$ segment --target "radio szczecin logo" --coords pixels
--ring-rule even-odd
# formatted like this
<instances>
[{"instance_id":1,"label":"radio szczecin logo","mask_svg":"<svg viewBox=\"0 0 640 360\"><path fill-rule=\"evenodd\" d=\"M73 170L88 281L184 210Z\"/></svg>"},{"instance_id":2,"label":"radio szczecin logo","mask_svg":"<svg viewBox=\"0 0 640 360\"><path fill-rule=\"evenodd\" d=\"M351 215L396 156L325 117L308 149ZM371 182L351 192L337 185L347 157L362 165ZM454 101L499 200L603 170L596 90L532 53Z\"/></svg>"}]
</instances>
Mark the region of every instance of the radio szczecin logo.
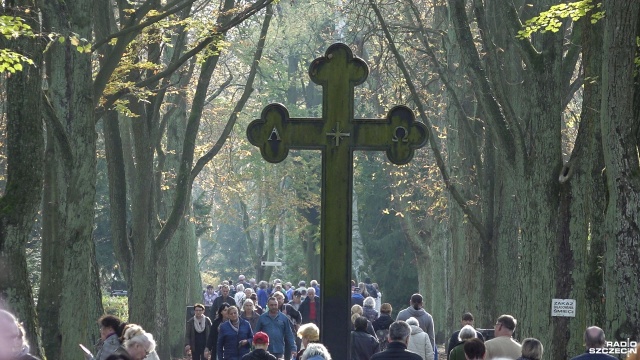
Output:
<instances>
[{"instance_id":1,"label":"radio szczecin logo","mask_svg":"<svg viewBox=\"0 0 640 360\"><path fill-rule=\"evenodd\" d=\"M638 343L635 341L630 341L628 338L627 341L614 342L610 341L605 341L605 347L601 348L589 348L589 353L592 354L600 353L607 354L636 354L636 348Z\"/></svg>"}]
</instances>

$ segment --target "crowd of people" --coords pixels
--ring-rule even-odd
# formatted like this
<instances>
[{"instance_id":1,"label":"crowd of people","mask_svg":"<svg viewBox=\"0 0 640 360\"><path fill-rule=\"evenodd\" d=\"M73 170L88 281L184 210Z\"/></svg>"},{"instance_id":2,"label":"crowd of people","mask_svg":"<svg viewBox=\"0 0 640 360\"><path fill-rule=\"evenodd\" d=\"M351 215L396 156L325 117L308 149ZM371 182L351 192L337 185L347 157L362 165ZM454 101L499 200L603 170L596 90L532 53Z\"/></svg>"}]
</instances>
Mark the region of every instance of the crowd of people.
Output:
<instances>
[{"instance_id":1,"label":"crowd of people","mask_svg":"<svg viewBox=\"0 0 640 360\"><path fill-rule=\"evenodd\" d=\"M98 321L100 338L95 355L85 345L80 345L79 351L84 351L86 360L159 360L155 351L156 344L152 335L136 324L128 324L121 321L118 317L111 315L104 315ZM0 310L0 360L38 360L38 358L30 354L30 348L25 335L24 328L14 315L5 310Z\"/></svg>"},{"instance_id":2,"label":"crowd of people","mask_svg":"<svg viewBox=\"0 0 640 360\"><path fill-rule=\"evenodd\" d=\"M203 293L203 302L193 305L193 316L186 321L184 347L185 355L194 360L332 360L330 352L331 344L321 344L319 325L323 312L319 294L321 290L317 281L312 280L309 287L301 280L295 289L290 282L283 283L277 279L270 284L252 279L246 281L242 274L235 285L225 280L216 290L210 284ZM433 318L424 308L421 294L413 294L409 300L409 306L399 311L394 320L390 303L381 303L382 292L367 278L364 283L352 284L350 360L438 360L438 350L435 339ZM497 318L493 331L485 342L485 335L475 329L473 314L464 313L461 320L461 329L452 333L445 349L448 360L541 360L544 352L543 344L536 338L526 338L520 343L513 337L518 321L511 315L502 315ZM136 324L128 324L113 315L104 315L98 321L101 338L94 351L80 345L88 360L159 360L155 350L156 344L152 335ZM24 330L18 320L8 311L0 310L0 360L39 360L30 353ZM576 356L571 360L612 360L617 358L607 354L604 330L591 325L584 333L586 352ZM639 346L630 350L627 360L638 360Z\"/></svg>"}]
</instances>

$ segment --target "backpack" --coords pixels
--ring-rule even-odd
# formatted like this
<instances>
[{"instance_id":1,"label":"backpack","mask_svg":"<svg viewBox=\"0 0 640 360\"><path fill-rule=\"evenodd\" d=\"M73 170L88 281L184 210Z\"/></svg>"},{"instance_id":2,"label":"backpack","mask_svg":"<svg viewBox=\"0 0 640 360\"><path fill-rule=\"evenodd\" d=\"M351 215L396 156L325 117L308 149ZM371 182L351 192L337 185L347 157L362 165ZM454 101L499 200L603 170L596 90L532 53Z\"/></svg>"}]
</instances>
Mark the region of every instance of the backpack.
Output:
<instances>
[{"instance_id":1,"label":"backpack","mask_svg":"<svg viewBox=\"0 0 640 360\"><path fill-rule=\"evenodd\" d=\"M380 347L380 352L386 350L388 343L388 339L389 329L381 329L376 331L376 335L378 339Z\"/></svg>"},{"instance_id":2,"label":"backpack","mask_svg":"<svg viewBox=\"0 0 640 360\"><path fill-rule=\"evenodd\" d=\"M376 298L378 297L378 292L372 284L365 284L365 287L366 291L371 297Z\"/></svg>"}]
</instances>

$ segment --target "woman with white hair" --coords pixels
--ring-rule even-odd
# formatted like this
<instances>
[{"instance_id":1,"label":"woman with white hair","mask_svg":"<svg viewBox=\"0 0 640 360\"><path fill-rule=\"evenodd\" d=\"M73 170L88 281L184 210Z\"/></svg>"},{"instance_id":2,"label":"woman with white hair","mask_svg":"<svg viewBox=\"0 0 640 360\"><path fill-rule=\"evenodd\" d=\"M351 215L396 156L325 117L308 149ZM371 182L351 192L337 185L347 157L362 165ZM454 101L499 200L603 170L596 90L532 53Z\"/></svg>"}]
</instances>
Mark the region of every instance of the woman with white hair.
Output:
<instances>
[{"instance_id":1,"label":"woman with white hair","mask_svg":"<svg viewBox=\"0 0 640 360\"><path fill-rule=\"evenodd\" d=\"M123 342L121 347L114 353L118 355L122 354L127 355L133 360L140 360L157 358L155 351L156 343L153 337L153 335L147 332L140 326L136 324L130 324L125 327L123 334Z\"/></svg>"},{"instance_id":2,"label":"woman with white hair","mask_svg":"<svg viewBox=\"0 0 640 360\"><path fill-rule=\"evenodd\" d=\"M319 343L309 343L302 356L300 360L332 360L331 356L329 352L323 344Z\"/></svg>"},{"instance_id":3,"label":"woman with white hair","mask_svg":"<svg viewBox=\"0 0 640 360\"><path fill-rule=\"evenodd\" d=\"M243 303L240 315L241 319L248 321L251 327L252 331L254 331L258 322L260 315L254 309L254 303L252 299L247 298Z\"/></svg>"},{"instance_id":4,"label":"woman with white hair","mask_svg":"<svg viewBox=\"0 0 640 360\"><path fill-rule=\"evenodd\" d=\"M15 317L14 315L9 312L4 310L0 310L0 360L39 360L29 353L30 349L22 326Z\"/></svg>"},{"instance_id":5,"label":"woman with white hair","mask_svg":"<svg viewBox=\"0 0 640 360\"><path fill-rule=\"evenodd\" d=\"M476 330L470 325L465 325L460 331L458 336L458 340L460 343L450 350L448 360L466 360L464 349L464 343L468 340L476 338Z\"/></svg>"},{"instance_id":6,"label":"woman with white hair","mask_svg":"<svg viewBox=\"0 0 640 360\"><path fill-rule=\"evenodd\" d=\"M411 332L407 347L407 350L414 352L421 356L423 360L434 360L434 348L427 333L419 326L419 322L415 317L411 317L405 321L411 327Z\"/></svg>"},{"instance_id":7,"label":"woman with white hair","mask_svg":"<svg viewBox=\"0 0 640 360\"><path fill-rule=\"evenodd\" d=\"M246 295L244 291L244 285L242 284L238 284L236 287L236 294L234 295L234 299L237 305L239 308L246 298Z\"/></svg>"},{"instance_id":8,"label":"woman with white hair","mask_svg":"<svg viewBox=\"0 0 640 360\"><path fill-rule=\"evenodd\" d=\"M365 298L363 302L363 316L365 317L371 322L375 321L379 316L379 312L375 310L375 304L376 306L375 300L373 297L369 296L369 297Z\"/></svg>"}]
</instances>

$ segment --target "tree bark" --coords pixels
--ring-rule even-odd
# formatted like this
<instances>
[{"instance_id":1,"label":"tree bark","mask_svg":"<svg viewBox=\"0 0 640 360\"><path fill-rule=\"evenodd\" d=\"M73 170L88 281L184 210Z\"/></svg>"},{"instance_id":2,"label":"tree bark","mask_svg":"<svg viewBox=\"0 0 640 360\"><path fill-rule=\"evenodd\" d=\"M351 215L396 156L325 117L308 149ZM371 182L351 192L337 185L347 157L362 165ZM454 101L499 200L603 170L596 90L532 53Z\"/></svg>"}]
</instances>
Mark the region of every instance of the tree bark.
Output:
<instances>
[{"instance_id":1,"label":"tree bark","mask_svg":"<svg viewBox=\"0 0 640 360\"><path fill-rule=\"evenodd\" d=\"M637 281L640 270L640 182L640 166L638 158L638 138L635 132L639 119L633 115L638 105L634 101L634 83L638 77L633 75L637 68L634 64L636 54L636 41L640 3L634 1L630 2L604 1L605 21L602 73L602 102L600 110L600 118L607 180L608 202L606 210L605 225L607 230L606 241L606 266L605 270L606 296L606 313L608 336L616 340L637 339L640 335L640 329L637 325L640 321L640 288Z\"/></svg>"},{"instance_id":2,"label":"tree bark","mask_svg":"<svg viewBox=\"0 0 640 360\"><path fill-rule=\"evenodd\" d=\"M66 178L66 198L56 205L61 207L58 213L64 215L64 256L65 260L62 287L61 307L57 324L62 335L60 359L82 359L82 352L78 350L78 343L89 345L97 343L98 335L96 320L103 313L99 288L98 272L92 235L94 211L96 172L96 137L93 110L91 58L89 54L78 52L69 40L63 44L56 42L51 45L47 62L48 76L50 80L49 94L52 104L54 117L52 121L58 124L64 130L68 143L64 143L64 139L56 138L61 147L69 148L71 157ZM75 33L91 42L92 29L91 18L92 11L91 4L83 1L45 1L41 5L46 32L54 30L68 34ZM68 159L60 158L61 163ZM77 309L86 309L80 313Z\"/></svg>"},{"instance_id":3,"label":"tree bark","mask_svg":"<svg viewBox=\"0 0 640 360\"><path fill-rule=\"evenodd\" d=\"M40 340L30 279L28 270L25 246L31 237L33 227L42 197L44 154L44 138L42 116L42 99L40 95L42 86L42 58L43 45L36 39L22 37L12 41L8 44L12 50L27 56L33 61L34 65L24 64L24 69L7 76L7 96L7 129L6 147L7 165L5 190L0 202L0 304L12 311L25 325L26 335L32 346L33 354L41 355ZM14 9L5 9L20 17L34 29L38 29L36 12L31 1L16 1L14 5L21 6ZM27 8L31 12L24 12Z\"/></svg>"}]
</instances>

